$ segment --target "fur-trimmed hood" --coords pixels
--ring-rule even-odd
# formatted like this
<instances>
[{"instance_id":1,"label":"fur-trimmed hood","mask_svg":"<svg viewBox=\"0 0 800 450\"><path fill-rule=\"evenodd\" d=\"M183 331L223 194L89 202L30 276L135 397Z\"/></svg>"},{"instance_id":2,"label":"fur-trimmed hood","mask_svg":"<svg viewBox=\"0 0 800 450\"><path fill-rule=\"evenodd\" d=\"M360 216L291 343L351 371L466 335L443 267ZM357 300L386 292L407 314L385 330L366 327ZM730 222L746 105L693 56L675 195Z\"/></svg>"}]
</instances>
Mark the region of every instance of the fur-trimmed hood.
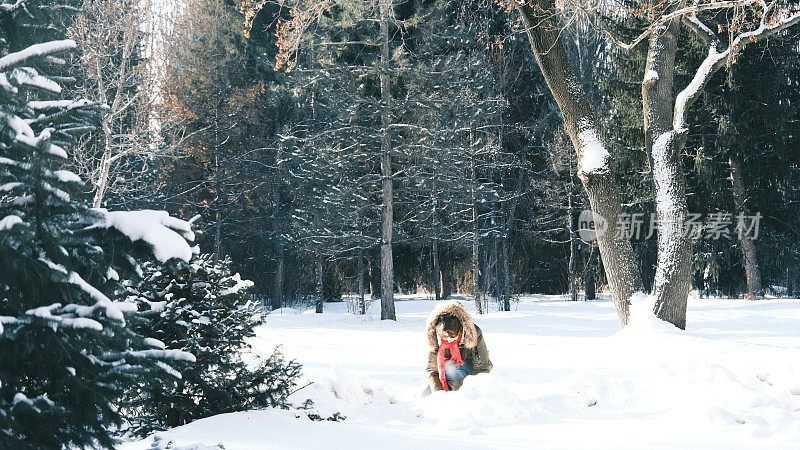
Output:
<instances>
[{"instance_id":1,"label":"fur-trimmed hood","mask_svg":"<svg viewBox=\"0 0 800 450\"><path fill-rule=\"evenodd\" d=\"M436 329L436 323L438 318L445 314L452 314L460 321L463 327L463 334L462 343L467 348L474 348L478 342L478 333L475 325L470 315L458 301L453 300L441 302L434 308L428 317L426 327L426 334L429 346L432 351L437 349L439 345Z\"/></svg>"}]
</instances>

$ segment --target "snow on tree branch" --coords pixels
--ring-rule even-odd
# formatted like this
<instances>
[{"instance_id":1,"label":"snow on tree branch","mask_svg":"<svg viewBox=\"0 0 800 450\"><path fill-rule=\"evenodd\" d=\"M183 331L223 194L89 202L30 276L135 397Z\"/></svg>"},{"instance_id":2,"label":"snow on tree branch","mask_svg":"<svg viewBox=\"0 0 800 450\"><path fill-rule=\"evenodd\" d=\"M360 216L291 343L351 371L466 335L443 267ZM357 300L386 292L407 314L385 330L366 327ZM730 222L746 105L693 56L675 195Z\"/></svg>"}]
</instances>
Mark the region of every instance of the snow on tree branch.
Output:
<instances>
[{"instance_id":1,"label":"snow on tree branch","mask_svg":"<svg viewBox=\"0 0 800 450\"><path fill-rule=\"evenodd\" d=\"M774 14L775 2L768 4L762 0L757 2L761 8L761 16L756 29L738 34L731 41L727 49L723 51L718 50L718 40L710 40L708 54L698 68L692 80L678 95L676 99L673 122L673 127L677 130L684 128L686 112L699 96L714 74L727 63L732 62L737 55L749 44L758 42L780 31L797 24L800 20L800 9L782 10ZM698 28L710 33L710 28L704 25L695 16L692 22ZM752 3L748 1L741 4L747 4Z\"/></svg>"},{"instance_id":2,"label":"snow on tree branch","mask_svg":"<svg viewBox=\"0 0 800 450\"><path fill-rule=\"evenodd\" d=\"M20 51L12 53L0 58L0 71L5 71L30 60L36 58L46 56L76 48L76 44L74 40L65 40L53 41L32 45Z\"/></svg>"},{"instance_id":3,"label":"snow on tree branch","mask_svg":"<svg viewBox=\"0 0 800 450\"><path fill-rule=\"evenodd\" d=\"M133 242L141 240L151 245L155 257L162 262L175 258L185 261L189 261L193 253L192 248L187 241L194 241L195 236L189 222L172 217L165 211L146 210L138 211L123 211L109 212L103 209L96 209L105 220L96 227L113 228L125 235Z\"/></svg>"},{"instance_id":4,"label":"snow on tree branch","mask_svg":"<svg viewBox=\"0 0 800 450\"><path fill-rule=\"evenodd\" d=\"M18 0L12 4L6 3L0 4L0 13L9 13L13 12L21 7L23 7L28 0Z\"/></svg>"},{"instance_id":5,"label":"snow on tree branch","mask_svg":"<svg viewBox=\"0 0 800 450\"><path fill-rule=\"evenodd\" d=\"M90 106L94 103L86 99L79 99L75 100L63 100L41 101L29 101L28 106L35 110L46 110L55 109L59 110L63 109L70 110Z\"/></svg>"},{"instance_id":6,"label":"snow on tree branch","mask_svg":"<svg viewBox=\"0 0 800 450\"><path fill-rule=\"evenodd\" d=\"M124 324L124 312L136 311L136 305L132 303L111 301L108 297L99 290L87 282L77 273L69 270L65 267L55 263L41 256L39 260L47 265L50 269L68 276L66 282L77 286L95 300L96 304L89 306L71 304L64 306L62 310L65 312L72 313L80 317L87 317L93 315L97 309L104 309L106 317Z\"/></svg>"},{"instance_id":7,"label":"snow on tree branch","mask_svg":"<svg viewBox=\"0 0 800 450\"><path fill-rule=\"evenodd\" d=\"M691 14L683 18L683 23L694 32L709 45L713 45L718 48L721 44L717 35L707 26L701 21L699 19L696 14Z\"/></svg>"}]
</instances>

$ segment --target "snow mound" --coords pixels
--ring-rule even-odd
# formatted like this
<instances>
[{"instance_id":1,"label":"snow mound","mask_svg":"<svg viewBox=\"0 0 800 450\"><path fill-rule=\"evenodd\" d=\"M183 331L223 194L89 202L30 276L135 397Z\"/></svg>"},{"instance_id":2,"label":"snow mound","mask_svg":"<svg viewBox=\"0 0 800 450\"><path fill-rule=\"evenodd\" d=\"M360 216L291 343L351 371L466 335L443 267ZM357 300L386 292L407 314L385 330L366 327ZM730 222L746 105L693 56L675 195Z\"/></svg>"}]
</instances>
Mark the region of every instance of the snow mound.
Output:
<instances>
[{"instance_id":1,"label":"snow mound","mask_svg":"<svg viewBox=\"0 0 800 450\"><path fill-rule=\"evenodd\" d=\"M681 331L673 325L656 317L654 312L655 298L641 292L635 292L630 299L630 317L628 325L620 331L617 335L624 336L634 334L638 335L644 332L658 332L672 334L680 333Z\"/></svg>"},{"instance_id":2,"label":"snow mound","mask_svg":"<svg viewBox=\"0 0 800 450\"><path fill-rule=\"evenodd\" d=\"M321 415L329 415L335 412L340 412L346 416L352 412L360 410L365 406L372 405L392 405L397 403L396 395L392 392L382 383L368 377L358 376L337 366L333 366L328 371L323 373L308 388L298 392L295 397L289 398L296 404L300 404L302 399L312 398Z\"/></svg>"},{"instance_id":3,"label":"snow mound","mask_svg":"<svg viewBox=\"0 0 800 450\"><path fill-rule=\"evenodd\" d=\"M511 384L491 374L479 374L466 378L461 389L451 392L439 391L421 399L418 405L420 417L431 427L455 430L471 430L485 427L524 423L533 420L538 411L546 408L542 405L536 405L529 400L524 400Z\"/></svg>"}]
</instances>

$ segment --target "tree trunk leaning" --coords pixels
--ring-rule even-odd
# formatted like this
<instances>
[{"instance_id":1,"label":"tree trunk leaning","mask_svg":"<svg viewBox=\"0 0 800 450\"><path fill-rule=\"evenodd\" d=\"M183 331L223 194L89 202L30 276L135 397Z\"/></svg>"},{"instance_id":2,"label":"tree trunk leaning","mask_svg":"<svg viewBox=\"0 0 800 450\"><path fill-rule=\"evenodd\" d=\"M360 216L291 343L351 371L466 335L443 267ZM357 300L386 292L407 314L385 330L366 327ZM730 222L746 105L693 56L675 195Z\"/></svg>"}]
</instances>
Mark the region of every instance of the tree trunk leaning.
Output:
<instances>
[{"instance_id":1,"label":"tree trunk leaning","mask_svg":"<svg viewBox=\"0 0 800 450\"><path fill-rule=\"evenodd\" d=\"M556 21L557 11L554 1L549 0L539 5L541 12L535 11L526 4L518 4L517 8L524 21L531 48L546 82L564 117L564 126L576 152L577 160L582 162L587 148L597 151L605 151L598 135L598 122L571 64L562 37L560 24ZM633 294L642 290L643 286L636 258L629 240L616 237L616 219L623 213L618 182L613 175L613 162L610 156L606 159L606 170L579 170L579 176L588 195L593 212L606 220L607 227L605 233L600 233L596 239L605 268L618 318L623 327L628 323L630 299ZM587 155L587 161L591 161L591 155Z\"/></svg>"}]
</instances>

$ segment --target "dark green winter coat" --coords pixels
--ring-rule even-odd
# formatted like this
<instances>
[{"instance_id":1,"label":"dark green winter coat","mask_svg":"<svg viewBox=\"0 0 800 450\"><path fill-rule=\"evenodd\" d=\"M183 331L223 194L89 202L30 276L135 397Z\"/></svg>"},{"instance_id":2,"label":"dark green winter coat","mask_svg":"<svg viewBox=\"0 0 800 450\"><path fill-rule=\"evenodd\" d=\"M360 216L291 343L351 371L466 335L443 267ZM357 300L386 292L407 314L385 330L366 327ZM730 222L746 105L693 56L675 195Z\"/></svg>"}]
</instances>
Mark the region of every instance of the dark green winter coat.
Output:
<instances>
[{"instance_id":1,"label":"dark green winter coat","mask_svg":"<svg viewBox=\"0 0 800 450\"><path fill-rule=\"evenodd\" d=\"M470 315L458 301L447 301L439 304L429 315L426 327L426 333L429 349L427 370L428 382L432 391L442 390L437 367L437 355L439 347L439 339L437 335L436 324L439 317L446 314L451 314L457 317L461 323L463 328L462 342L459 348L463 361L468 365L470 370L469 375L490 372L493 366L481 329L474 323Z\"/></svg>"}]
</instances>

